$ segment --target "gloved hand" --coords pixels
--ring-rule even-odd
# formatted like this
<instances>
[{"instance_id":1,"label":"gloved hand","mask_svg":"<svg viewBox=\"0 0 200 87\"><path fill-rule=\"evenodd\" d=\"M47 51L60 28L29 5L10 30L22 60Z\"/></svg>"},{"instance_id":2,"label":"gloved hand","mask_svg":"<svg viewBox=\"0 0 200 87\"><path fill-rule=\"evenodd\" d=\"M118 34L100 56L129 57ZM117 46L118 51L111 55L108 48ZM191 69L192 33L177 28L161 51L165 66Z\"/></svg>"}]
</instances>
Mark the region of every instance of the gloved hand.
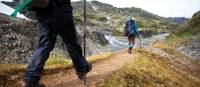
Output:
<instances>
[{"instance_id":1,"label":"gloved hand","mask_svg":"<svg viewBox=\"0 0 200 87\"><path fill-rule=\"evenodd\" d=\"M30 14L31 10L30 4L27 4L29 5L25 5L27 6L20 11L18 12L21 14L25 14L23 15L28 16Z\"/></svg>"},{"instance_id":2,"label":"gloved hand","mask_svg":"<svg viewBox=\"0 0 200 87\"><path fill-rule=\"evenodd\" d=\"M16 6L15 10L11 15L12 17L16 17L18 12L23 13L29 12L27 11L30 10L30 6L31 0L23 0L23 2L22 0L20 4Z\"/></svg>"}]
</instances>

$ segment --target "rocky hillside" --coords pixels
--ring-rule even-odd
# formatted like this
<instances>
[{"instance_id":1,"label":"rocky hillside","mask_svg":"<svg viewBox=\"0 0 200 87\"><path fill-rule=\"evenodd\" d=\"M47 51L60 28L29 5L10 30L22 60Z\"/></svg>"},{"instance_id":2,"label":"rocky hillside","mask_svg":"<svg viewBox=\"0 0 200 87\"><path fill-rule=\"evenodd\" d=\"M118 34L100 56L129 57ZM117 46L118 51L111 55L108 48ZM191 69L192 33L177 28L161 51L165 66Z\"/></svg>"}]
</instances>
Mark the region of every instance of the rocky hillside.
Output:
<instances>
[{"instance_id":1,"label":"rocky hillside","mask_svg":"<svg viewBox=\"0 0 200 87\"><path fill-rule=\"evenodd\" d=\"M188 33L190 35L194 36L198 36L199 32L200 34L200 28L199 30L200 26L200 11L196 12L190 20L179 28L177 32L174 33L178 35L184 35L182 34Z\"/></svg>"},{"instance_id":2,"label":"rocky hillside","mask_svg":"<svg viewBox=\"0 0 200 87\"><path fill-rule=\"evenodd\" d=\"M35 28L36 28L36 22L19 19L14 19L16 20L11 19L9 16L5 15L1 15L0 20L2 22L0 27L0 50L1 48L0 55L1 55L0 58L1 62L0 63L19 63L28 62L29 56L31 55L36 43L35 41L37 40Z\"/></svg>"},{"instance_id":3,"label":"rocky hillside","mask_svg":"<svg viewBox=\"0 0 200 87\"><path fill-rule=\"evenodd\" d=\"M88 9L90 11L107 12L105 13L119 14L129 16L133 16L137 18L137 17L141 17L145 19L156 20L166 20L166 18L162 17L159 16L146 11L139 8L134 7L128 8L118 8L113 6L109 4L104 3L97 1L92 1L87 3ZM73 5L75 8L75 10L82 10L81 5L82 7L83 3L82 1L78 2L74 2Z\"/></svg>"},{"instance_id":4,"label":"rocky hillside","mask_svg":"<svg viewBox=\"0 0 200 87\"><path fill-rule=\"evenodd\" d=\"M169 20L176 23L180 24L184 24L188 19L184 17L169 17L168 20Z\"/></svg>"},{"instance_id":5,"label":"rocky hillside","mask_svg":"<svg viewBox=\"0 0 200 87\"><path fill-rule=\"evenodd\" d=\"M90 26L101 27L106 27L110 29L110 28L116 31L120 31L120 33L123 29L124 23L128 16L130 16L135 17L139 27L142 30L150 30L156 32L156 33L161 32L166 32L170 30L174 30L178 26L176 23L169 20L167 18L161 17L146 11L139 8L134 7L128 8L118 8L108 4L103 3L96 1L87 2L88 25L89 24ZM75 16L78 22L81 23L82 17L81 12L83 11L82 6L83 8L83 2L81 1L77 2L71 3L73 4Z\"/></svg>"},{"instance_id":6,"label":"rocky hillside","mask_svg":"<svg viewBox=\"0 0 200 87\"><path fill-rule=\"evenodd\" d=\"M199 37L200 31L200 11L198 11L198 12L194 14L192 18L186 23L182 25L179 29L170 36L168 41L166 42L173 43L174 46L179 50L188 55L192 57L198 61L200 61L200 35Z\"/></svg>"},{"instance_id":7,"label":"rocky hillside","mask_svg":"<svg viewBox=\"0 0 200 87\"><path fill-rule=\"evenodd\" d=\"M14 19L9 16L1 14L0 19L1 24L0 29L0 49L2 49L0 52L0 63L26 63L29 61L33 51L37 43L38 37L37 32L38 32L36 28L37 28L37 23L36 21L32 21L16 18L18 19ZM109 51L111 51L111 49L108 41L105 37L103 33L102 34L103 31L94 30L95 29L89 29L87 32L87 55L91 55ZM54 50L51 54L53 56L57 56L58 58L63 57L68 58L68 54L60 37L57 37L57 42L56 46ZM82 40L83 37L82 32L82 27L78 26L77 26L79 43L83 45ZM89 31L89 30L93 30L93 31ZM112 33L113 32L109 33L112 34Z\"/></svg>"}]
</instances>

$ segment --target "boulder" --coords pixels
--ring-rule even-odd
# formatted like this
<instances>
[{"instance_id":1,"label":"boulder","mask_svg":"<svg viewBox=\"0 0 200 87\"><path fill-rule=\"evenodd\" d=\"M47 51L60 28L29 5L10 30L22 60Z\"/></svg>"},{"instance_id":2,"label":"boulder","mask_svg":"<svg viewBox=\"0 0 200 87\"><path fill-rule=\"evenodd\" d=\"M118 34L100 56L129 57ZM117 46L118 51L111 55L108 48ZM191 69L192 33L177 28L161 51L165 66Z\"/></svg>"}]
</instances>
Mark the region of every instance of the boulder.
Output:
<instances>
[{"instance_id":1,"label":"boulder","mask_svg":"<svg viewBox=\"0 0 200 87\"><path fill-rule=\"evenodd\" d=\"M91 39L96 42L104 46L109 44L109 41L106 39L104 34L100 33L97 31L93 31L90 36Z\"/></svg>"}]
</instances>

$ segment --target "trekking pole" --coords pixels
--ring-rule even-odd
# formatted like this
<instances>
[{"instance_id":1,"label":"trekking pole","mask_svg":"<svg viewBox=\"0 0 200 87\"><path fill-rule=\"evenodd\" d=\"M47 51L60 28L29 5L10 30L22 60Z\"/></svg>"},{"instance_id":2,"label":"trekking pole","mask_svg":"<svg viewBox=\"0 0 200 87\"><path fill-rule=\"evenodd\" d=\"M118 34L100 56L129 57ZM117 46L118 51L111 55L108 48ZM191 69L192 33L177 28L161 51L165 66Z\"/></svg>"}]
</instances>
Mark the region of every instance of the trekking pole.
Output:
<instances>
[{"instance_id":1,"label":"trekking pole","mask_svg":"<svg viewBox=\"0 0 200 87\"><path fill-rule=\"evenodd\" d=\"M142 49L141 44L141 36L139 34L139 39L140 45L140 49Z\"/></svg>"},{"instance_id":2,"label":"trekking pole","mask_svg":"<svg viewBox=\"0 0 200 87\"><path fill-rule=\"evenodd\" d=\"M84 27L82 28L84 28L83 32L84 36L83 34L84 40L84 57L86 60L86 25L87 27L86 18L86 0L84 0ZM82 80L83 80L84 86L86 87L87 86L86 82L87 84L86 76L84 76ZM84 68L84 74L85 72L85 66Z\"/></svg>"}]
</instances>

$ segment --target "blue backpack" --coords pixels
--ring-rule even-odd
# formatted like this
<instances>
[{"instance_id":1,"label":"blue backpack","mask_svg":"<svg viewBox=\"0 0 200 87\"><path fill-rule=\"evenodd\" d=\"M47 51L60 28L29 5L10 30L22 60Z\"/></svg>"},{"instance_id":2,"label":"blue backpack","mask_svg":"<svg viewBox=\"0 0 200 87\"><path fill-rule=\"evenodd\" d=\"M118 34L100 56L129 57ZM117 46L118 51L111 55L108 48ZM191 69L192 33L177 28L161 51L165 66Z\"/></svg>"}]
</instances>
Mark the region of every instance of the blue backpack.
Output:
<instances>
[{"instance_id":1,"label":"blue backpack","mask_svg":"<svg viewBox=\"0 0 200 87\"><path fill-rule=\"evenodd\" d=\"M137 35L138 33L137 27L135 21L131 19L128 21L128 27L129 35L133 34Z\"/></svg>"}]
</instances>

